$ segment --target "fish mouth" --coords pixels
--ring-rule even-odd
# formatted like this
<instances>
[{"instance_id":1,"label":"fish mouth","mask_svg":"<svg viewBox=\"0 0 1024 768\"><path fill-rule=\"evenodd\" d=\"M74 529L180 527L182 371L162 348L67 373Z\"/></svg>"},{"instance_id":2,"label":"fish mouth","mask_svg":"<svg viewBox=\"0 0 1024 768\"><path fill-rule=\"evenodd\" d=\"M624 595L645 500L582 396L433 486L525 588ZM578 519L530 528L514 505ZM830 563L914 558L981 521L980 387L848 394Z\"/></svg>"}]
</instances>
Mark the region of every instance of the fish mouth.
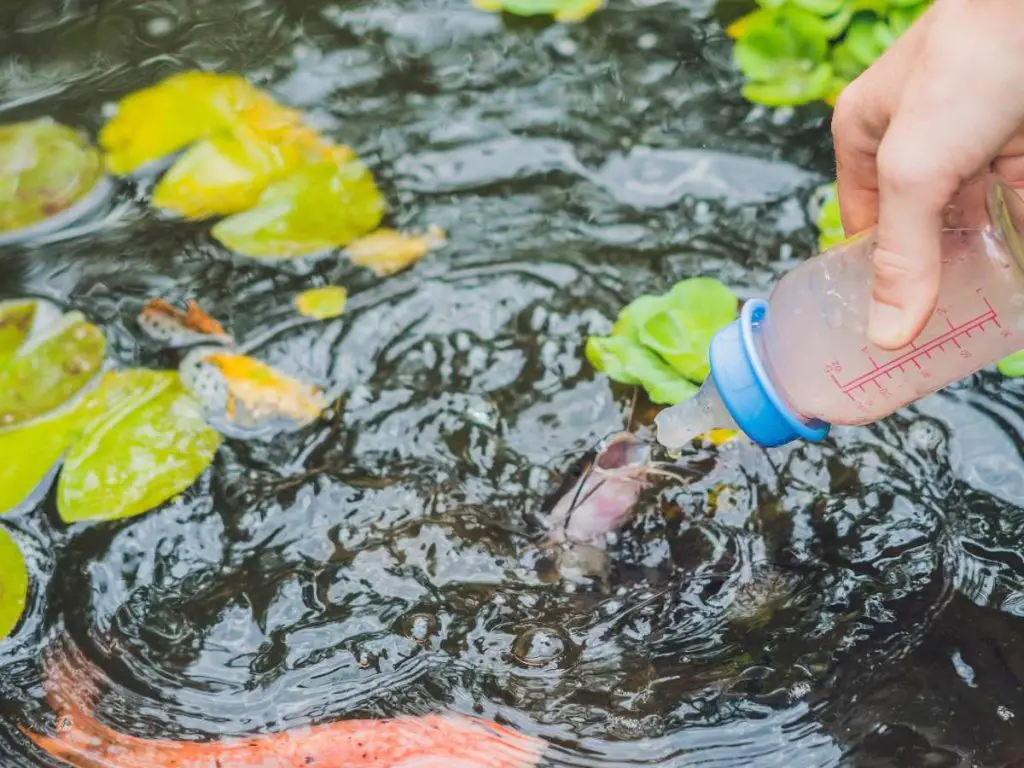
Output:
<instances>
[{"instance_id":1,"label":"fish mouth","mask_svg":"<svg viewBox=\"0 0 1024 768\"><path fill-rule=\"evenodd\" d=\"M651 448L631 433L619 433L605 440L594 461L594 466L598 469L607 471L612 470L630 470L643 471L647 466L651 457Z\"/></svg>"}]
</instances>

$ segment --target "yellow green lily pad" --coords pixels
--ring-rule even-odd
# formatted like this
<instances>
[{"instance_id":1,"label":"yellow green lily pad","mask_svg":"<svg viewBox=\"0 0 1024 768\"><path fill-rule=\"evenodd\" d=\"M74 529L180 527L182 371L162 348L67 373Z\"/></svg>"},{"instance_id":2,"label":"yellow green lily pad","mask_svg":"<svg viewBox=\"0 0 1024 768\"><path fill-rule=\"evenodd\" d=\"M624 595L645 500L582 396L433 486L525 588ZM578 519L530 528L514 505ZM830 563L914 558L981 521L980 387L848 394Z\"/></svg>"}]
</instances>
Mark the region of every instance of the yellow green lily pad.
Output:
<instances>
[{"instance_id":1,"label":"yellow green lily pad","mask_svg":"<svg viewBox=\"0 0 1024 768\"><path fill-rule=\"evenodd\" d=\"M68 451L58 484L58 511L65 522L121 519L143 514L186 490L212 462L221 441L220 435L205 423L199 405L185 390L176 372L137 369L107 374L81 407L88 417Z\"/></svg>"},{"instance_id":2,"label":"yellow green lily pad","mask_svg":"<svg viewBox=\"0 0 1024 768\"><path fill-rule=\"evenodd\" d=\"M14 538L6 528L0 526L0 639L7 637L16 627L24 610L28 598L29 577L24 557Z\"/></svg>"},{"instance_id":3,"label":"yellow green lily pad","mask_svg":"<svg viewBox=\"0 0 1024 768\"><path fill-rule=\"evenodd\" d=\"M30 227L67 210L88 195L102 179L103 172L100 154L82 134L49 118L0 126L0 234Z\"/></svg>"},{"instance_id":4,"label":"yellow green lily pad","mask_svg":"<svg viewBox=\"0 0 1024 768\"><path fill-rule=\"evenodd\" d=\"M101 331L76 311L66 314L56 327L24 344L0 368L0 427L9 427L23 423L58 408L77 394L91 381L101 368L105 353L105 340Z\"/></svg>"},{"instance_id":5,"label":"yellow green lily pad","mask_svg":"<svg viewBox=\"0 0 1024 768\"><path fill-rule=\"evenodd\" d=\"M73 408L29 422L18 427L0 431L0 456L6 457L0 464L0 514L15 508L30 498L51 473L67 449L81 423L82 415L80 408Z\"/></svg>"},{"instance_id":6,"label":"yellow green lily pad","mask_svg":"<svg viewBox=\"0 0 1024 768\"><path fill-rule=\"evenodd\" d=\"M583 20L605 6L605 0L472 0L472 4L478 9L493 12L506 12L514 15L526 17L541 15L553 16L556 21L563 22L575 22Z\"/></svg>"}]
</instances>

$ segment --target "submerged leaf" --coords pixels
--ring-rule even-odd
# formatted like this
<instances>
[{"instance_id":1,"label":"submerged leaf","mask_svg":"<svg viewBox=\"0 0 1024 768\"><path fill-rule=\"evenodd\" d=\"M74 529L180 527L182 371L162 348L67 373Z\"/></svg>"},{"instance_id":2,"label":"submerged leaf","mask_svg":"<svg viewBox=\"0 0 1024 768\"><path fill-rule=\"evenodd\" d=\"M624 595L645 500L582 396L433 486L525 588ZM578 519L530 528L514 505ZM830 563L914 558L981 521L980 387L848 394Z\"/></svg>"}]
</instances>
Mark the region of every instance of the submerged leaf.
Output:
<instances>
[{"instance_id":1,"label":"submerged leaf","mask_svg":"<svg viewBox=\"0 0 1024 768\"><path fill-rule=\"evenodd\" d=\"M216 348L201 348L187 356L180 366L181 379L186 387L200 402L208 414L215 420L226 419L227 423L245 429L254 429L286 421L295 426L304 426L318 418L326 406L323 392L317 388L298 381L251 357Z\"/></svg>"},{"instance_id":2,"label":"submerged leaf","mask_svg":"<svg viewBox=\"0 0 1024 768\"><path fill-rule=\"evenodd\" d=\"M67 313L56 328L24 345L0 369L0 426L6 427L19 424L58 408L83 389L98 372L104 360L105 340L102 332L78 312Z\"/></svg>"},{"instance_id":3,"label":"submerged leaf","mask_svg":"<svg viewBox=\"0 0 1024 768\"><path fill-rule=\"evenodd\" d=\"M0 126L0 233L17 230L37 224L70 208L96 187L103 175L100 154L80 133L49 118Z\"/></svg>"},{"instance_id":4,"label":"submerged leaf","mask_svg":"<svg viewBox=\"0 0 1024 768\"><path fill-rule=\"evenodd\" d=\"M185 390L176 372L139 370L106 374L96 390L89 395L82 407L87 418L78 437L68 451L58 484L58 511L65 522L121 519L145 513L187 489L211 463L221 441L220 435L205 423L198 404Z\"/></svg>"},{"instance_id":5,"label":"submerged leaf","mask_svg":"<svg viewBox=\"0 0 1024 768\"><path fill-rule=\"evenodd\" d=\"M0 526L0 640L8 636L16 627L23 613L28 598L29 576L24 557L14 538L5 527Z\"/></svg>"},{"instance_id":6,"label":"submerged leaf","mask_svg":"<svg viewBox=\"0 0 1024 768\"><path fill-rule=\"evenodd\" d=\"M541 15L551 15L559 22L574 22L583 20L604 6L606 0L472 0L473 5L478 9L493 12L505 12L515 15L526 17Z\"/></svg>"},{"instance_id":7,"label":"submerged leaf","mask_svg":"<svg viewBox=\"0 0 1024 768\"><path fill-rule=\"evenodd\" d=\"M227 247L243 255L258 258L280 258L302 256L341 247L377 228L386 210L386 204L370 172L357 159L339 162L321 162L301 168L289 176L270 185L262 194L256 207L224 219L213 228L213 236Z\"/></svg>"},{"instance_id":8,"label":"submerged leaf","mask_svg":"<svg viewBox=\"0 0 1024 768\"><path fill-rule=\"evenodd\" d=\"M0 464L0 515L24 503L51 474L65 452L81 422L82 412L78 407L71 410L32 421L18 427L0 431L0 454L4 459Z\"/></svg>"},{"instance_id":9,"label":"submerged leaf","mask_svg":"<svg viewBox=\"0 0 1024 768\"><path fill-rule=\"evenodd\" d=\"M430 251L445 244L446 238L444 231L432 224L424 235L407 235L392 229L378 229L352 242L345 248L345 252L354 264L370 268L379 277L387 276L401 271L420 259Z\"/></svg>"},{"instance_id":10,"label":"submerged leaf","mask_svg":"<svg viewBox=\"0 0 1024 768\"><path fill-rule=\"evenodd\" d=\"M301 113L282 106L238 75L192 71L173 75L155 85L127 95L118 105L117 113L100 131L100 143L106 153L106 165L116 174L130 173L202 139L244 127L271 141L301 127Z\"/></svg>"},{"instance_id":11,"label":"submerged leaf","mask_svg":"<svg viewBox=\"0 0 1024 768\"><path fill-rule=\"evenodd\" d=\"M218 321L204 311L196 302L191 300L186 303L186 311L182 312L164 299L152 299L145 304L137 319L142 330L153 339L164 343L171 347L187 346L202 340L215 341L229 345L234 343L232 338Z\"/></svg>"},{"instance_id":12,"label":"submerged leaf","mask_svg":"<svg viewBox=\"0 0 1024 768\"><path fill-rule=\"evenodd\" d=\"M298 295L295 300L296 309L301 315L318 320L323 320L335 318L341 315L347 302L348 295L346 290L339 286L328 286L320 288L310 289Z\"/></svg>"}]
</instances>

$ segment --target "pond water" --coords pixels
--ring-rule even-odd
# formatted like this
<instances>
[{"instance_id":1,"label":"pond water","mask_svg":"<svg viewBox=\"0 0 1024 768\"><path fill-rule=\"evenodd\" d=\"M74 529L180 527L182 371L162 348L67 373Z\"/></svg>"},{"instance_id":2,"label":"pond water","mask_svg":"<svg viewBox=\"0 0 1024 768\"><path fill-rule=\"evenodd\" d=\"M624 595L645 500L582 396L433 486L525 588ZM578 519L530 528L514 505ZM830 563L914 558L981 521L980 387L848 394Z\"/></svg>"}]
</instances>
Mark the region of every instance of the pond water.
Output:
<instances>
[{"instance_id":1,"label":"pond water","mask_svg":"<svg viewBox=\"0 0 1024 768\"><path fill-rule=\"evenodd\" d=\"M115 361L165 369L176 359L145 344L133 320L146 298L193 296L267 362L344 395L330 417L296 434L264 443L228 441L201 482L172 503L126 523L64 526L52 497L6 518L30 558L34 588L24 622L0 648L0 753L3 766L50 766L17 726L53 727L41 686L40 656L52 636L64 636L112 678L99 706L103 722L139 736L203 740L347 718L453 711L493 718L548 742L547 766L1024 766L1024 559L1019 552L1024 518L1024 387L985 371L871 428L840 429L824 444L763 451L741 441L693 451L687 481L652 487L614 546L608 585L553 583L538 571L546 494L585 450L628 420L632 393L596 375L582 359L587 334L605 332L624 302L692 275L717 275L744 297L763 295L775 277L815 248L809 200L831 172L826 110L776 114L743 102L717 9L707 2L616 1L579 27L511 20L473 10L464 0L343 3L289 0L22 0L0 9L0 120L48 116L96 131L107 104L174 71L198 67L242 73L360 151L392 202L391 226L446 228L450 244L400 275L382 280L337 259L280 267L233 258L209 237L209 226L163 221L146 206L147 185L125 184L108 216L74 238L0 253L1 298L40 294L82 311L105 329ZM298 291L336 281L352 294L344 316L322 324L296 316L290 302ZM635 420L649 425L653 411L641 403Z\"/></svg>"}]
</instances>

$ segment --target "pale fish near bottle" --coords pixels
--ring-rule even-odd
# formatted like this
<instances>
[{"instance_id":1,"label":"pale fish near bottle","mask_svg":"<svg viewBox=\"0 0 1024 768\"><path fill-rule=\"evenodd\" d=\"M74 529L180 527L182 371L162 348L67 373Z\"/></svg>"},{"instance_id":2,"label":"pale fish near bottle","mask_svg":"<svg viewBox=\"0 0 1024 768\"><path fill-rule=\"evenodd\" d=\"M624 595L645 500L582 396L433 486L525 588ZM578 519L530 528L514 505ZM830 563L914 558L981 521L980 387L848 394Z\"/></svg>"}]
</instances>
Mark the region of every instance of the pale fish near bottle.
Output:
<instances>
[{"instance_id":1,"label":"pale fish near bottle","mask_svg":"<svg viewBox=\"0 0 1024 768\"><path fill-rule=\"evenodd\" d=\"M948 210L942 234L942 275L937 307L924 329L910 345L895 351L882 350L867 339L872 254L876 243L874 230L848 240L791 270L778 281L767 300L746 301L738 318L713 338L709 353L711 373L695 398L662 411L656 419L659 442L674 451L710 428L738 428L754 441L769 448L799 439L819 441L825 438L831 425L862 425L874 422L1024 347L1024 200L996 176L989 175L963 188Z\"/></svg>"}]
</instances>

